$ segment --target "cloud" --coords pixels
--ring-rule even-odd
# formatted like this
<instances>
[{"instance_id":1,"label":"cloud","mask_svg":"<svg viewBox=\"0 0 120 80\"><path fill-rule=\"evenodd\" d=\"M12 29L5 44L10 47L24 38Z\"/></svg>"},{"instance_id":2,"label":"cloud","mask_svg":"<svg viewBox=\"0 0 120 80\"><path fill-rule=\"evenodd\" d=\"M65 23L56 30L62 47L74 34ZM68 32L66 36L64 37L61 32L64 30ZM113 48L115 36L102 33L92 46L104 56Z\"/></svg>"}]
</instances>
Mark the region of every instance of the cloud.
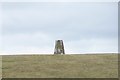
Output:
<instances>
[{"instance_id":1,"label":"cloud","mask_svg":"<svg viewBox=\"0 0 120 80\"><path fill-rule=\"evenodd\" d=\"M19 52L17 53L25 53L25 52L29 54L30 53L48 53L53 54L54 48L54 43L55 43L54 41L55 39L49 36L42 33L37 33L35 34L23 34L17 35L19 34L12 36L14 35L10 36L4 36L4 40L3 43L7 43L2 46L2 48L4 53L11 53L11 54ZM66 54L73 53L92 53L93 51L93 53L97 52L95 53L104 52L116 52L118 51L117 44L118 44L117 39L113 39L105 38L104 39L100 38L89 39L89 40L84 38L83 39L71 40L70 41L64 40L65 50Z\"/></svg>"},{"instance_id":2,"label":"cloud","mask_svg":"<svg viewBox=\"0 0 120 80\"><path fill-rule=\"evenodd\" d=\"M120 0L3 0L0 2L118 2Z\"/></svg>"},{"instance_id":3,"label":"cloud","mask_svg":"<svg viewBox=\"0 0 120 80\"><path fill-rule=\"evenodd\" d=\"M0 2L0 50L1 52L2 44L2 36L1 38L2 34L1 31L2 33L2 4Z\"/></svg>"},{"instance_id":4,"label":"cloud","mask_svg":"<svg viewBox=\"0 0 120 80\"><path fill-rule=\"evenodd\" d=\"M52 52L54 45L53 45L55 40L58 39L63 39L66 45L66 50L69 54L69 52L75 53L86 52L116 52L117 50L117 39L118 35L117 28L118 25L117 20L118 20L117 13L118 15L117 8L117 3L5 3L2 5L3 17L2 33L3 45L3 52L45 52ZM103 48L102 44L103 45L105 46Z\"/></svg>"}]
</instances>

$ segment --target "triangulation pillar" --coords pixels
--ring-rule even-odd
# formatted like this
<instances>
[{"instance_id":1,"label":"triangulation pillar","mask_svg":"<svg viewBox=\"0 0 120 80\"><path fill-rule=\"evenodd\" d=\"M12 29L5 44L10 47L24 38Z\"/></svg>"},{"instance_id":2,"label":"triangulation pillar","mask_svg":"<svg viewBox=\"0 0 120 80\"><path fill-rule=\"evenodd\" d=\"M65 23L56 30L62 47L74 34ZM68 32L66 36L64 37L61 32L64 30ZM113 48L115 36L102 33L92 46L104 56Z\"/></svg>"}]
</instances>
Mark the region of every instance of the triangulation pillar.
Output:
<instances>
[{"instance_id":1,"label":"triangulation pillar","mask_svg":"<svg viewBox=\"0 0 120 80\"><path fill-rule=\"evenodd\" d=\"M64 40L57 40L56 39L55 44L54 54L65 54L64 46L63 41Z\"/></svg>"}]
</instances>

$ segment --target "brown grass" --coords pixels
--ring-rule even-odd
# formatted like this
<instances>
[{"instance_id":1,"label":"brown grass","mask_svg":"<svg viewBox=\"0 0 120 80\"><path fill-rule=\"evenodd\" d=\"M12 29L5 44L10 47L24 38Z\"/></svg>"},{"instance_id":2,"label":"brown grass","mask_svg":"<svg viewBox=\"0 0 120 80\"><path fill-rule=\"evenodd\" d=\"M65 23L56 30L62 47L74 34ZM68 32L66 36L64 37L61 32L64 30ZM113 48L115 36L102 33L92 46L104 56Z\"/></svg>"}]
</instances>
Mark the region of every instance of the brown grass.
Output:
<instances>
[{"instance_id":1,"label":"brown grass","mask_svg":"<svg viewBox=\"0 0 120 80\"><path fill-rule=\"evenodd\" d=\"M0 56L0 80L2 77L2 56Z\"/></svg>"},{"instance_id":2,"label":"brown grass","mask_svg":"<svg viewBox=\"0 0 120 80\"><path fill-rule=\"evenodd\" d=\"M117 54L92 54L86 55L81 54L79 55L25 55L27 56L22 55L16 56L18 55L10 56L2 56L3 60L1 61L3 62L2 67L3 74L2 74L4 78L117 78L118 76L118 59Z\"/></svg>"}]
</instances>

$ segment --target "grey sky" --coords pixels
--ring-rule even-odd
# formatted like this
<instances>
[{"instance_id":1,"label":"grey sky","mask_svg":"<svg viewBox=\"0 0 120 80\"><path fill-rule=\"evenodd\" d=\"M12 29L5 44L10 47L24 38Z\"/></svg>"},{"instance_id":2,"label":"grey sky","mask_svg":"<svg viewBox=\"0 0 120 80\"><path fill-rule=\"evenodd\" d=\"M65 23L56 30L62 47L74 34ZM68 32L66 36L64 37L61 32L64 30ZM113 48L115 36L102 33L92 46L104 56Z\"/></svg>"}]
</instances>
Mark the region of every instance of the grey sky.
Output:
<instances>
[{"instance_id":1,"label":"grey sky","mask_svg":"<svg viewBox=\"0 0 120 80\"><path fill-rule=\"evenodd\" d=\"M2 51L0 52L7 53L53 53L55 40L60 39L64 40L65 48L66 53L76 53L105 52L117 52L117 42L118 34L117 36L118 30L118 7L117 3L94 3L90 2L82 3L71 3L67 2L61 3L54 3L56 2L50 3L41 2L35 3L14 3L10 2L12 3L2 3L2 14L3 12L2 19Z\"/></svg>"}]
</instances>

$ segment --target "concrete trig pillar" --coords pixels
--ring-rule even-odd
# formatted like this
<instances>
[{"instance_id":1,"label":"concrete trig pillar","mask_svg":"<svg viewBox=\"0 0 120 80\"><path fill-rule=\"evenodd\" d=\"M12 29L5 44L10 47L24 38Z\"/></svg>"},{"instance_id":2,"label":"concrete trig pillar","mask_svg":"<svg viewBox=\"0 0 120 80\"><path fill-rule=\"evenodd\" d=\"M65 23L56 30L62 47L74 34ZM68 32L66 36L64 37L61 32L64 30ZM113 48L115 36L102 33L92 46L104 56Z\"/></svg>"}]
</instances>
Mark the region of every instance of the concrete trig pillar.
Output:
<instances>
[{"instance_id":1,"label":"concrete trig pillar","mask_svg":"<svg viewBox=\"0 0 120 80\"><path fill-rule=\"evenodd\" d=\"M57 40L56 39L55 44L54 54L65 54L64 46L63 41L64 40Z\"/></svg>"}]
</instances>

